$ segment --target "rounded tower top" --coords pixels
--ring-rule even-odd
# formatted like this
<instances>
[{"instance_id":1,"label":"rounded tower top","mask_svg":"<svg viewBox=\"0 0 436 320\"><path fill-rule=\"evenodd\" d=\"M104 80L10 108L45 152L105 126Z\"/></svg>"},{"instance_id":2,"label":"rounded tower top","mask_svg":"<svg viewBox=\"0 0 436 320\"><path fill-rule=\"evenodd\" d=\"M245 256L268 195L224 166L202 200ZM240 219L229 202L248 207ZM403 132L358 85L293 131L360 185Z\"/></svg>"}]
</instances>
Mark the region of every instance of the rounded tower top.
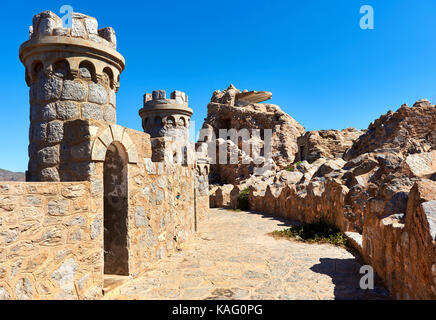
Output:
<instances>
[{"instance_id":1,"label":"rounded tower top","mask_svg":"<svg viewBox=\"0 0 436 320\"><path fill-rule=\"evenodd\" d=\"M19 51L20 60L26 66L26 83L30 86L36 79L37 73L41 68L48 73L57 73L56 64L67 61L69 75L74 78L79 76L83 65L91 65L91 76L95 82L106 84L116 92L119 86L119 77L125 66L125 61L122 55L116 51L116 38L114 30L110 27L98 29L98 23L95 18L79 13L72 13L71 28L64 28L61 19L51 11L45 11L33 17L33 23L29 30L29 40L22 44Z\"/></svg>"},{"instance_id":2,"label":"rounded tower top","mask_svg":"<svg viewBox=\"0 0 436 320\"><path fill-rule=\"evenodd\" d=\"M151 94L147 93L144 95L143 108L138 111L142 119L143 130L148 133L153 137L174 136L178 136L187 137L188 128L190 127L190 119L194 111L188 107L188 97L184 92L178 91L171 92L171 98L167 100L165 90L156 90Z\"/></svg>"}]
</instances>

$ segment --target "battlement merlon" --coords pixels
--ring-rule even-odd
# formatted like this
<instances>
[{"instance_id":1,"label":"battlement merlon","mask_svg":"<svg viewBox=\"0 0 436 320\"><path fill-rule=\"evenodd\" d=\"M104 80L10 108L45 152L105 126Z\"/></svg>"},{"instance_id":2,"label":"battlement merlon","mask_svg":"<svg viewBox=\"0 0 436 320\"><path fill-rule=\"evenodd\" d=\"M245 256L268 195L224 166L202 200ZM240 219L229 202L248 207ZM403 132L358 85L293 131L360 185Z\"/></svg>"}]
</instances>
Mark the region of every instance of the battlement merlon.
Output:
<instances>
[{"instance_id":1,"label":"battlement merlon","mask_svg":"<svg viewBox=\"0 0 436 320\"><path fill-rule=\"evenodd\" d=\"M26 66L26 81L29 86L35 81L34 77L36 73L34 69L37 64L42 64L44 71L48 74L53 73L53 65L63 58L68 62L72 76L76 77L79 73L80 65L85 60L90 62L94 65L96 82L103 81L106 76L110 79L111 87L116 91L119 86L119 76L124 69L125 65L125 61L122 55L116 51L116 38L114 30L110 27L98 29L98 23L95 18L79 13L72 13L72 28L64 28L61 20L57 15L50 11L45 11L33 17L33 24L29 29L29 40L23 43L20 48L19 53L20 60Z\"/></svg>"},{"instance_id":2,"label":"battlement merlon","mask_svg":"<svg viewBox=\"0 0 436 320\"><path fill-rule=\"evenodd\" d=\"M175 90L171 94L170 99L167 99L165 90L156 90L151 93L144 94L143 101L143 108L139 111L140 115L146 113L157 113L160 111L172 111L176 113L184 114L190 117L193 113L193 110L188 107L188 96L184 92Z\"/></svg>"}]
</instances>

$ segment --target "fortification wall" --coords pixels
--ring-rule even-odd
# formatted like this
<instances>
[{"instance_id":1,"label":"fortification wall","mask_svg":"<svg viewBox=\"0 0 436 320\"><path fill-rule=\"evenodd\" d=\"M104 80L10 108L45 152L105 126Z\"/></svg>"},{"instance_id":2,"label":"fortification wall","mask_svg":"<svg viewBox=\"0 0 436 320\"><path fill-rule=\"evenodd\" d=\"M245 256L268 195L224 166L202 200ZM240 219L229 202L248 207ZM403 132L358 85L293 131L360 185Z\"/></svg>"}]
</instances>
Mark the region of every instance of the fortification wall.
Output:
<instances>
[{"instance_id":1,"label":"fortification wall","mask_svg":"<svg viewBox=\"0 0 436 320\"><path fill-rule=\"evenodd\" d=\"M348 188L331 179L324 184L310 183L306 189L297 191L294 186L287 186L283 188L272 188L268 186L266 192L258 192L252 188L250 189L249 202L251 210L284 217L298 221L310 223L322 220L335 225L342 231L347 233L357 240L352 242L361 253L364 260L374 268L394 297L398 299L436 299L436 182L427 179L417 182L410 192L407 204L407 211L405 215L396 214L388 216L383 212L385 202L380 199L371 199L367 204L363 222L363 233L359 234L354 228L353 217L348 216L345 203L350 194Z\"/></svg>"},{"instance_id":2,"label":"fortification wall","mask_svg":"<svg viewBox=\"0 0 436 320\"><path fill-rule=\"evenodd\" d=\"M103 242L102 211L100 194L93 192L90 182L50 183L0 182L0 299L59 299L96 298L102 295L103 277Z\"/></svg>"}]
</instances>

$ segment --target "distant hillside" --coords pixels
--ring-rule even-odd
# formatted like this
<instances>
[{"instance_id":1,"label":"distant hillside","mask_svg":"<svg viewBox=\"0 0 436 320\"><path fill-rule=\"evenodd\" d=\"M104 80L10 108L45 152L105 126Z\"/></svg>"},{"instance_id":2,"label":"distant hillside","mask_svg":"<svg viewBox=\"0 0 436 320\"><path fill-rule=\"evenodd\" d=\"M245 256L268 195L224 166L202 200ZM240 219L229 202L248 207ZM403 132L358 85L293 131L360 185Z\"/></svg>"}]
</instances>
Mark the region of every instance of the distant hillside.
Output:
<instances>
[{"instance_id":1,"label":"distant hillside","mask_svg":"<svg viewBox=\"0 0 436 320\"><path fill-rule=\"evenodd\" d=\"M19 172L13 172L1 169L0 170L0 181L25 181L25 173Z\"/></svg>"}]
</instances>

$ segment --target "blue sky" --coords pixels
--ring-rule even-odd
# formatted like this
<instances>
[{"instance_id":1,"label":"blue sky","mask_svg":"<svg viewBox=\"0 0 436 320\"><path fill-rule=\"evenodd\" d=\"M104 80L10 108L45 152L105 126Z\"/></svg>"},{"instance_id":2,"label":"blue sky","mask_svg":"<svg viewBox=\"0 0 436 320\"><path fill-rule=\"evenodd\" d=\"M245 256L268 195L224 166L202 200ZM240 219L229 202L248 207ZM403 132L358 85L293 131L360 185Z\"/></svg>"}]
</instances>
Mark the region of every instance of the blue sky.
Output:
<instances>
[{"instance_id":1,"label":"blue sky","mask_svg":"<svg viewBox=\"0 0 436 320\"><path fill-rule=\"evenodd\" d=\"M112 26L116 31L119 51L126 58L126 68L121 77L121 86L117 96L118 124L142 131L138 110L141 106L143 93L156 89L181 90L188 94L198 130L207 114L206 106L214 90L225 89L231 82L239 89L272 91L273 95L271 102L279 105L308 130L339 129L348 127L367 128L370 122L389 110L397 110L404 102L411 106L417 99L426 98L436 103L436 1L432 0L335 0L277 1L273 0L227 1L117 1L65 1L57 1L8 2L2 4L4 14L0 20L2 35L0 90L1 97L0 140L0 168L23 172L27 166L27 153L29 116L28 89L24 80L24 69L18 58L18 48L28 37L28 28L34 15L47 9L59 14L61 5L70 4L75 10L97 18L100 27ZM375 13L375 30L363 30L359 28L360 8L364 4L372 5Z\"/></svg>"}]
</instances>

